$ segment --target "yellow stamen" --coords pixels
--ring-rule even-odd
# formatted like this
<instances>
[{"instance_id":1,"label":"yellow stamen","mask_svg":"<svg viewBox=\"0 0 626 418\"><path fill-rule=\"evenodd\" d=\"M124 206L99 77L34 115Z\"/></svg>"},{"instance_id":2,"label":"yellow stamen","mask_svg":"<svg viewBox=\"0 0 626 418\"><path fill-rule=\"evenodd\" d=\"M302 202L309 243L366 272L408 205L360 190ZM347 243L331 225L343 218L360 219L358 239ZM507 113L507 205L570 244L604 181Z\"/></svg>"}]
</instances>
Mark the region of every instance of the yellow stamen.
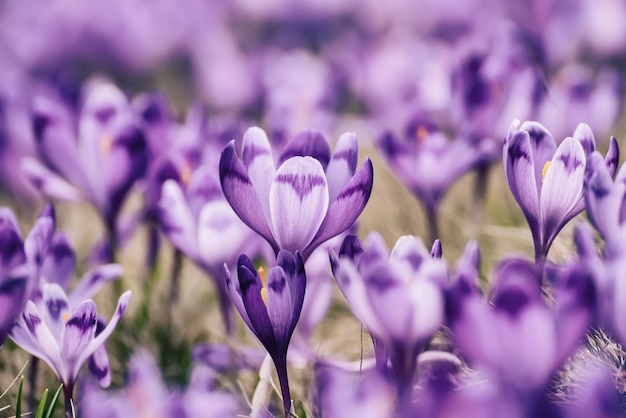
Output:
<instances>
[{"instance_id":1,"label":"yellow stamen","mask_svg":"<svg viewBox=\"0 0 626 418\"><path fill-rule=\"evenodd\" d=\"M543 182L547 173L548 169L550 165L550 161L547 161L544 165L542 169L542 178L541 176L542 182Z\"/></svg>"},{"instance_id":2,"label":"yellow stamen","mask_svg":"<svg viewBox=\"0 0 626 418\"><path fill-rule=\"evenodd\" d=\"M421 125L416 129L415 135L419 143L422 143L427 137L429 133L427 128Z\"/></svg>"},{"instance_id":3,"label":"yellow stamen","mask_svg":"<svg viewBox=\"0 0 626 418\"><path fill-rule=\"evenodd\" d=\"M70 317L69 313L65 312L64 314L63 312L63 318L66 323L68 321Z\"/></svg>"},{"instance_id":4,"label":"yellow stamen","mask_svg":"<svg viewBox=\"0 0 626 418\"><path fill-rule=\"evenodd\" d=\"M101 155L105 156L105 157L109 155L112 147L113 142L113 138L107 133L106 133L101 137L100 142L100 151Z\"/></svg>"},{"instance_id":5,"label":"yellow stamen","mask_svg":"<svg viewBox=\"0 0 626 418\"><path fill-rule=\"evenodd\" d=\"M260 267L259 267L257 271L262 282L261 297L265 305L267 306L267 281L266 277L265 272L262 266Z\"/></svg>"},{"instance_id":6,"label":"yellow stamen","mask_svg":"<svg viewBox=\"0 0 626 418\"><path fill-rule=\"evenodd\" d=\"M189 165L187 161L186 160L180 172L180 176L181 180L185 186L188 185L192 175L192 169L190 165Z\"/></svg>"}]
</instances>

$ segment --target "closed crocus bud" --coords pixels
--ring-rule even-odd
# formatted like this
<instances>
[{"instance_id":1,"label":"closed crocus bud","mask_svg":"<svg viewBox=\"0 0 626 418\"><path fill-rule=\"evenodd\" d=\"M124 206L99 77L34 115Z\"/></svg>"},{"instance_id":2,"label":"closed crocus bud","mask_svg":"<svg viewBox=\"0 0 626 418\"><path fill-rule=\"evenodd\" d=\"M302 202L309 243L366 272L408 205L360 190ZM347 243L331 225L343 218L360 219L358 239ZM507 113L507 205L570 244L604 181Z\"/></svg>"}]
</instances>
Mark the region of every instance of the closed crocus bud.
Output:
<instances>
[{"instance_id":1,"label":"closed crocus bud","mask_svg":"<svg viewBox=\"0 0 626 418\"><path fill-rule=\"evenodd\" d=\"M257 270L246 255L241 255L237 263L237 280L233 279L227 266L225 265L225 280L233 302L245 323L263 345L271 357L276 367L282 392L285 413L287 417L291 408L291 399L287 374L287 351L291 337L299 318L303 303L306 284L306 279L303 260L297 252L293 254L282 249L278 255L276 265L266 273L262 267Z\"/></svg>"},{"instance_id":2,"label":"closed crocus bud","mask_svg":"<svg viewBox=\"0 0 626 418\"><path fill-rule=\"evenodd\" d=\"M233 141L223 151L220 162L220 178L223 191L232 208L243 221L270 243L276 254L281 249L300 252L305 262L314 249L322 243L346 230L355 222L369 199L373 181L373 169L371 161L367 159L360 169L356 170L358 146L355 134L347 133L339 138L335 152L331 155L328 144L322 135L313 131L304 131L296 135L286 146L278 160L278 164L274 163L268 137L262 129L254 127L244 133L242 159L237 156Z\"/></svg>"}]
</instances>

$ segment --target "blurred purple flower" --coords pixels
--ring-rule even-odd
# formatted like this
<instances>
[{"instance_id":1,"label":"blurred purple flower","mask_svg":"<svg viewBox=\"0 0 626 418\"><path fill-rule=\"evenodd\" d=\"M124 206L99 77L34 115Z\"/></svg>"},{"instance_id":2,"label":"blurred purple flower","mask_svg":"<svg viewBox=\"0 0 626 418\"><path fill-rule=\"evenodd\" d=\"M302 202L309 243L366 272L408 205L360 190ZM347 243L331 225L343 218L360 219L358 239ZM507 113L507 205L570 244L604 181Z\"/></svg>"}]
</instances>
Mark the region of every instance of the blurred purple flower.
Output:
<instances>
[{"instance_id":1,"label":"blurred purple flower","mask_svg":"<svg viewBox=\"0 0 626 418\"><path fill-rule=\"evenodd\" d=\"M341 136L331 158L328 144L322 135L313 131L301 131L285 147L276 166L272 157L272 151L266 133L258 128L250 128L244 135L242 159L238 158L233 141L223 151L220 163L220 180L226 198L240 218L269 242L276 253L280 250L300 251L305 261L315 248L327 240L341 233L354 223L369 199L373 181L373 168L369 158L356 173L358 146L355 134L347 133Z\"/></svg>"},{"instance_id":2,"label":"blurred purple flower","mask_svg":"<svg viewBox=\"0 0 626 418\"><path fill-rule=\"evenodd\" d=\"M147 161L147 148L143 133L138 127L127 99L119 89L111 83L100 80L94 80L85 86L82 107L77 119L62 104L42 96L35 99L33 106L33 127L41 161L26 157L22 162L22 169L33 185L48 197L66 200L85 200L96 208L103 220L109 234L115 235L116 221L121 207L131 187L145 172Z\"/></svg>"},{"instance_id":3,"label":"blurred purple flower","mask_svg":"<svg viewBox=\"0 0 626 418\"><path fill-rule=\"evenodd\" d=\"M410 401L413 380L417 365L417 357L443 322L444 316L444 302L443 287L447 280L447 268L444 260L432 257L421 242L412 236L404 236L399 239L390 254L381 236L373 232L368 237L363 248L356 237L350 236L346 238L338 255L331 250L330 255L333 272L339 286L355 314L369 331L376 345L381 345L388 354L397 380L399 399L402 410ZM377 353L377 363L385 357Z\"/></svg>"},{"instance_id":4,"label":"blurred purple flower","mask_svg":"<svg viewBox=\"0 0 626 418\"><path fill-rule=\"evenodd\" d=\"M115 312L110 322L101 332L97 334L97 313L95 303L90 299L82 301L75 309L71 309L67 295L58 284L44 284L43 289L42 301L39 308L34 302L28 301L23 312L8 334L16 344L31 354L45 361L57 375L63 384L67 411L73 410L73 389L79 372L83 364L102 346L112 333L126 309L131 295L130 291L125 292L119 299ZM99 379L101 384L108 385L110 379ZM103 372L108 375L108 367Z\"/></svg>"},{"instance_id":5,"label":"blurred purple flower","mask_svg":"<svg viewBox=\"0 0 626 418\"><path fill-rule=\"evenodd\" d=\"M454 340L462 355L472 367L483 373L492 384L514 394L519 406L530 412L553 407L542 397L553 374L578 347L590 323L593 304L588 293L590 278L571 271L565 271L555 285L555 306L551 307L546 304L532 264L515 258L500 262L495 271L488 305L479 292L470 292L456 299L458 313L450 322Z\"/></svg>"},{"instance_id":6,"label":"blurred purple flower","mask_svg":"<svg viewBox=\"0 0 626 418\"><path fill-rule=\"evenodd\" d=\"M581 123L577 128L573 137L566 138L557 148L556 142L550 133L540 123L514 121L507 135L503 151L504 168L511 192L523 211L531 230L535 249L535 257L538 265L542 265L556 236L565 224L584 209L583 186L588 156L595 151L595 139L589 127ZM607 166L614 171L618 158L617 143L611 140L611 145L605 159Z\"/></svg>"},{"instance_id":7,"label":"blurred purple flower","mask_svg":"<svg viewBox=\"0 0 626 418\"><path fill-rule=\"evenodd\" d=\"M276 266L271 268L267 276L261 267L257 272L247 255L241 255L237 263L237 280L233 280L227 266L225 265L225 280L233 302L246 324L267 350L276 367L280 384L285 414L288 416L291 409L291 399L287 373L287 352L290 340L299 318L304 298L306 283L304 263L298 252L294 254L282 249L278 254Z\"/></svg>"},{"instance_id":8,"label":"blurred purple flower","mask_svg":"<svg viewBox=\"0 0 626 418\"><path fill-rule=\"evenodd\" d=\"M100 418L141 417L166 418L211 418L235 416L240 408L237 402L232 396L214 391L215 383L204 366L196 366L192 371L190 382L184 393L172 392L165 386L158 368L153 358L144 351L139 351L133 355L129 363L129 377L126 387L113 394L104 392L89 384L85 388L85 394L80 405L80 411L85 416Z\"/></svg>"},{"instance_id":9,"label":"blurred purple flower","mask_svg":"<svg viewBox=\"0 0 626 418\"><path fill-rule=\"evenodd\" d=\"M389 166L405 185L424 206L428 219L431 240L439 238L436 218L440 203L452 183L471 170L494 159L498 152L493 141L473 141L469 138L460 137L450 141L441 129L431 121L417 116L407 126L405 135L401 138L389 131L380 136L377 146Z\"/></svg>"},{"instance_id":10,"label":"blurred purple flower","mask_svg":"<svg viewBox=\"0 0 626 418\"><path fill-rule=\"evenodd\" d=\"M183 172L180 180L169 179L164 182L158 208L158 220L164 233L173 245L192 260L212 277L217 286L221 309L227 333L232 332L232 321L228 293L223 280L223 264L234 266L239 255L243 253L257 255L263 252L265 243L260 237L240 220L224 197L215 171L209 165L203 165L193 171Z\"/></svg>"}]
</instances>

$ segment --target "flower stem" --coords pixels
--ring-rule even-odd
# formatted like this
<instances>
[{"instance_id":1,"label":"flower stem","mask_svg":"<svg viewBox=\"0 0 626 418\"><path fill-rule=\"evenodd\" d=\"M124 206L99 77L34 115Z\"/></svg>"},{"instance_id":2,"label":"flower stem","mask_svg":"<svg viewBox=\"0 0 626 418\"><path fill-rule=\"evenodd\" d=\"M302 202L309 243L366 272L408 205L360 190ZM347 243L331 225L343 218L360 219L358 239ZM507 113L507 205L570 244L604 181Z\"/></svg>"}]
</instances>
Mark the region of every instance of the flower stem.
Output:
<instances>
[{"instance_id":1,"label":"flower stem","mask_svg":"<svg viewBox=\"0 0 626 418\"><path fill-rule=\"evenodd\" d=\"M436 239L440 238L439 233L438 223L437 208L435 207L427 207L426 210L427 222L428 236L430 244L436 240Z\"/></svg>"},{"instance_id":2,"label":"flower stem","mask_svg":"<svg viewBox=\"0 0 626 418\"><path fill-rule=\"evenodd\" d=\"M170 277L170 283L169 304L171 309L178 301L179 295L179 290L180 276L182 268L183 259L183 255L181 251L175 248L173 255L173 262Z\"/></svg>"},{"instance_id":3,"label":"flower stem","mask_svg":"<svg viewBox=\"0 0 626 418\"><path fill-rule=\"evenodd\" d=\"M66 384L64 382L63 386L63 390L65 403L65 418L74 418L75 416L74 412L73 399L73 390L74 384L70 383Z\"/></svg>"},{"instance_id":4,"label":"flower stem","mask_svg":"<svg viewBox=\"0 0 626 418\"><path fill-rule=\"evenodd\" d=\"M291 398L288 380L287 369L287 363L286 352L284 355L274 361L276 367L283 400L283 405L285 413L286 418L290 417L291 405Z\"/></svg>"},{"instance_id":5,"label":"flower stem","mask_svg":"<svg viewBox=\"0 0 626 418\"><path fill-rule=\"evenodd\" d=\"M39 357L31 356L30 368L28 377L30 390L28 400L28 406L31 411L35 409L35 395L36 391L37 381L39 366Z\"/></svg>"}]
</instances>

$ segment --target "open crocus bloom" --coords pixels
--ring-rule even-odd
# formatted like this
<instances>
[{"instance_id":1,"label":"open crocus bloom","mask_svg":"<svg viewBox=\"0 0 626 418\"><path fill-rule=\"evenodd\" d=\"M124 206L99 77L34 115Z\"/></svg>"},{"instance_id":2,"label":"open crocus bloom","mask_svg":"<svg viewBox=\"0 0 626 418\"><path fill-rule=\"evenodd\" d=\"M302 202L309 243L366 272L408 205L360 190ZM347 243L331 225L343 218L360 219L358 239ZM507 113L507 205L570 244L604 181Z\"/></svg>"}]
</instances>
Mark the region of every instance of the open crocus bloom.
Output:
<instances>
[{"instance_id":1,"label":"open crocus bloom","mask_svg":"<svg viewBox=\"0 0 626 418\"><path fill-rule=\"evenodd\" d=\"M578 126L573 137L568 137L557 147L556 142L550 133L540 123L514 121L507 135L503 151L504 169L512 194L522 209L532 232L537 260L545 258L554 239L565 224L584 209L584 203L582 199L583 185L588 157L595 151L595 140L589 127L583 123ZM618 155L616 142L612 141L605 160L606 165L614 171Z\"/></svg>"},{"instance_id":2,"label":"open crocus bloom","mask_svg":"<svg viewBox=\"0 0 626 418\"><path fill-rule=\"evenodd\" d=\"M119 299L114 315L106 327L96 335L97 323L97 313L95 303L89 299L83 301L75 309L71 310L67 296L60 286L56 284L46 284L43 288L43 298L41 304L37 305L29 300L22 314L14 325L9 334L10 338L23 349L31 354L44 360L55 372L65 387L65 391L71 393L80 369L87 359L101 347L112 333L126 309L131 295L130 291L125 292ZM109 381L101 382L106 385Z\"/></svg>"},{"instance_id":3,"label":"open crocus bloom","mask_svg":"<svg viewBox=\"0 0 626 418\"><path fill-rule=\"evenodd\" d=\"M344 231L355 222L369 198L373 181L373 167L369 158L355 174L358 149L356 137L352 132L342 135L331 158L327 142L321 134L311 131L304 131L295 136L287 145L279 159L279 165L275 165L267 136L262 129L254 127L247 130L243 139L242 160L237 157L233 141L223 151L220 162L220 178L225 197L240 218L269 242L277 254L281 248L292 252L299 251L305 261L317 246Z\"/></svg>"}]
</instances>

